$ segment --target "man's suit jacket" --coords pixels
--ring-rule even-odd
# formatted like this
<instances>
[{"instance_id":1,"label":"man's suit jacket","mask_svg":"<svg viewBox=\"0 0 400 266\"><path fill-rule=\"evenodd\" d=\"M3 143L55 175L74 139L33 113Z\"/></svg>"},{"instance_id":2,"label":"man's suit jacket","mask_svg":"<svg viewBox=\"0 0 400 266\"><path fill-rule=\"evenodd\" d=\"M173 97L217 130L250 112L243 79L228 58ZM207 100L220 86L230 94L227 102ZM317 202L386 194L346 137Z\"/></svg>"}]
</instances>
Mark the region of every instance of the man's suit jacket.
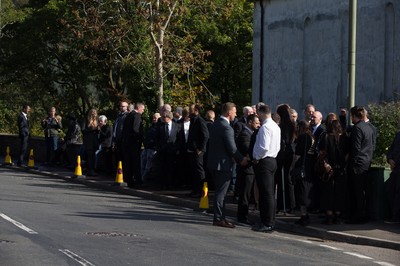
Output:
<instances>
[{"instance_id":1,"label":"man's suit jacket","mask_svg":"<svg viewBox=\"0 0 400 266\"><path fill-rule=\"evenodd\" d=\"M179 151L181 143L181 124L175 123L177 122L172 121L171 124L171 129L170 133L167 133L167 123L162 123L158 128L157 126L156 139L156 148L157 152L159 152L171 154L175 154Z\"/></svg>"},{"instance_id":2,"label":"man's suit jacket","mask_svg":"<svg viewBox=\"0 0 400 266\"><path fill-rule=\"evenodd\" d=\"M29 122L23 113L21 113L18 118L18 124L19 134L19 138L22 139L29 136Z\"/></svg>"},{"instance_id":3,"label":"man's suit jacket","mask_svg":"<svg viewBox=\"0 0 400 266\"><path fill-rule=\"evenodd\" d=\"M237 137L236 142L238 150L241 154L245 156L249 155L249 154L251 139L253 132L249 129L246 127L244 127ZM246 167L238 166L241 168L238 168L242 170L247 174L254 174L254 171L252 166L250 165L244 166Z\"/></svg>"},{"instance_id":4,"label":"man's suit jacket","mask_svg":"<svg viewBox=\"0 0 400 266\"><path fill-rule=\"evenodd\" d=\"M211 128L210 136L208 162L207 166L210 170L225 171L232 171L234 160L240 162L243 158L236 146L234 138L234 130L226 120L222 118L218 118L214 123Z\"/></svg>"},{"instance_id":5,"label":"man's suit jacket","mask_svg":"<svg viewBox=\"0 0 400 266\"><path fill-rule=\"evenodd\" d=\"M326 130L325 128L321 123L317 128L313 134L315 142L314 141L313 148L315 157L317 156L319 152L318 147L319 147L319 143L321 135L326 132Z\"/></svg>"},{"instance_id":6,"label":"man's suit jacket","mask_svg":"<svg viewBox=\"0 0 400 266\"><path fill-rule=\"evenodd\" d=\"M204 152L206 151L206 148L209 137L209 133L204 119L200 116L196 116L192 118L191 117L191 121L189 131L188 139L187 143L187 147L189 151L194 151L198 150Z\"/></svg>"},{"instance_id":7,"label":"man's suit jacket","mask_svg":"<svg viewBox=\"0 0 400 266\"><path fill-rule=\"evenodd\" d=\"M365 122L361 120L355 124L352 128L350 137L351 139L350 167L352 168L355 174L360 174L368 170L370 166L373 154L374 133L371 127Z\"/></svg>"},{"instance_id":8,"label":"man's suit jacket","mask_svg":"<svg viewBox=\"0 0 400 266\"><path fill-rule=\"evenodd\" d=\"M127 145L128 149L134 149L136 150L141 148L141 145L144 138L143 126L141 118L141 114L140 114L135 111L133 111L126 115L126 116L123 123L122 136L122 142L124 146Z\"/></svg>"},{"instance_id":9,"label":"man's suit jacket","mask_svg":"<svg viewBox=\"0 0 400 266\"><path fill-rule=\"evenodd\" d=\"M236 141L238 137L241 132L244 128L247 122L246 121L245 117L242 117L234 123L233 126L235 138Z\"/></svg>"}]
</instances>

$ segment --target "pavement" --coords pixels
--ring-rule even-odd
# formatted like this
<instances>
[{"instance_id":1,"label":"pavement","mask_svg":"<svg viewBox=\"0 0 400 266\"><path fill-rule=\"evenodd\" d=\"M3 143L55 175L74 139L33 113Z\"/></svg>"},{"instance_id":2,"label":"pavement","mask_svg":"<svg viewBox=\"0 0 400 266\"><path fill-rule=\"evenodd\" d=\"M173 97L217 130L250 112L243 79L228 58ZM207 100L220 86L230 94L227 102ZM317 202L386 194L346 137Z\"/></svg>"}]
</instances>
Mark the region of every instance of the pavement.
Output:
<instances>
[{"instance_id":1,"label":"pavement","mask_svg":"<svg viewBox=\"0 0 400 266\"><path fill-rule=\"evenodd\" d=\"M299 213L292 214L278 213L276 217L276 221L275 230L331 241L345 242L352 244L363 245L400 250L400 224L387 224L380 220L373 221L363 224L351 224L327 225L321 224L322 219L320 214L310 214L311 222L309 226L304 227L293 223L300 217ZM73 178L74 171L66 168L45 166L40 165L35 169L24 167L19 167L12 165L1 165L4 167L17 171L25 171L34 174L43 175L64 180L70 182L83 184L87 186L139 197L166 203L199 211L199 198L191 198L187 196L190 190L159 190L148 188L135 189L118 185L115 181L115 177L101 174L94 177L77 178ZM237 205L233 203L233 199L232 195L227 195L226 202L226 215L232 217L236 217ZM249 214L249 221L255 221L259 218L259 214L257 210L251 210ZM209 194L209 201L211 206L213 199L212 190ZM234 223L236 218L231 218ZM210 218L210 226L212 222L212 218ZM210 212L210 210L200 210Z\"/></svg>"}]
</instances>

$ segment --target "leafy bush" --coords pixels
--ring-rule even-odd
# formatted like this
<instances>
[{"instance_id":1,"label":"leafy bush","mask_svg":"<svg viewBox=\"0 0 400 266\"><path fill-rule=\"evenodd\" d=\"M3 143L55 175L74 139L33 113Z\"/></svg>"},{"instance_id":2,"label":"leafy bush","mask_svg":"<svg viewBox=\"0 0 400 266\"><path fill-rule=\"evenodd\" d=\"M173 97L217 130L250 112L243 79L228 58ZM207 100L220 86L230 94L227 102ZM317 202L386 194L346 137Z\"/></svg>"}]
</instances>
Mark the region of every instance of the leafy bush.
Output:
<instances>
[{"instance_id":1,"label":"leafy bush","mask_svg":"<svg viewBox=\"0 0 400 266\"><path fill-rule=\"evenodd\" d=\"M400 121L400 102L386 102L381 104L369 104L370 112L370 119L372 123L377 129L377 136L376 149L374 155L373 161L373 165L380 166L387 166L386 159L386 155L387 151L391 144L396 134L399 129Z\"/></svg>"}]
</instances>

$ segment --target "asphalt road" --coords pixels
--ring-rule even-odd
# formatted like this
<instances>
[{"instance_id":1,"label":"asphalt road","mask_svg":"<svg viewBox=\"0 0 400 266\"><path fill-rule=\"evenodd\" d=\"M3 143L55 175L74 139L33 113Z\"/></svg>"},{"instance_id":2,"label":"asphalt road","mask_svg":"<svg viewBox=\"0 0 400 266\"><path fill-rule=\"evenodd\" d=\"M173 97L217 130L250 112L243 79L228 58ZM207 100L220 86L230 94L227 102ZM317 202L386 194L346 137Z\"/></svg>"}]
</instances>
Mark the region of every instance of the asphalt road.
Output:
<instances>
[{"instance_id":1,"label":"asphalt road","mask_svg":"<svg viewBox=\"0 0 400 266\"><path fill-rule=\"evenodd\" d=\"M399 265L400 257L399 251L325 241L279 232L268 234L252 232L248 226L238 226L235 230L211 226L212 216L202 213L140 198L95 189L57 179L0 168L0 265L156 265Z\"/></svg>"}]
</instances>

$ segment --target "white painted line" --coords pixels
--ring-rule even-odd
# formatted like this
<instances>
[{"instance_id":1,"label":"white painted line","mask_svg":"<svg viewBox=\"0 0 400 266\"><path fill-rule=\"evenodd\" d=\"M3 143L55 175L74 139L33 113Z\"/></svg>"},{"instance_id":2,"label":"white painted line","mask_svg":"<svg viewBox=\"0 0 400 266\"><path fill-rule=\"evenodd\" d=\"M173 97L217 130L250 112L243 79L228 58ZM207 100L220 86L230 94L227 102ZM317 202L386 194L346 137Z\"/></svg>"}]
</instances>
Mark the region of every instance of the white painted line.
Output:
<instances>
[{"instance_id":1,"label":"white painted line","mask_svg":"<svg viewBox=\"0 0 400 266\"><path fill-rule=\"evenodd\" d=\"M320 245L321 247L325 247L330 249L335 250L341 251L342 249L327 245L321 244Z\"/></svg>"},{"instance_id":2,"label":"white painted line","mask_svg":"<svg viewBox=\"0 0 400 266\"><path fill-rule=\"evenodd\" d=\"M362 255L357 253L349 252L343 252L346 254L358 257L359 258L367 259L371 259L372 260L373 258Z\"/></svg>"},{"instance_id":3,"label":"white painted line","mask_svg":"<svg viewBox=\"0 0 400 266\"><path fill-rule=\"evenodd\" d=\"M67 249L59 249L60 253L61 252L70 258L74 260L80 264L84 266L95 266L95 265L83 258L78 255Z\"/></svg>"},{"instance_id":4,"label":"white painted line","mask_svg":"<svg viewBox=\"0 0 400 266\"><path fill-rule=\"evenodd\" d=\"M0 217L1 217L6 220L10 222L21 229L29 233L30 234L38 234L38 233L22 224L21 223L14 220L6 215L2 213L0 213Z\"/></svg>"},{"instance_id":5,"label":"white painted line","mask_svg":"<svg viewBox=\"0 0 400 266\"><path fill-rule=\"evenodd\" d=\"M396 265L386 262L378 261L374 261L374 263L385 266L396 266Z\"/></svg>"},{"instance_id":6,"label":"white painted line","mask_svg":"<svg viewBox=\"0 0 400 266\"><path fill-rule=\"evenodd\" d=\"M304 243L313 244L313 242L308 240L303 240L299 239L301 240L297 240Z\"/></svg>"}]
</instances>

